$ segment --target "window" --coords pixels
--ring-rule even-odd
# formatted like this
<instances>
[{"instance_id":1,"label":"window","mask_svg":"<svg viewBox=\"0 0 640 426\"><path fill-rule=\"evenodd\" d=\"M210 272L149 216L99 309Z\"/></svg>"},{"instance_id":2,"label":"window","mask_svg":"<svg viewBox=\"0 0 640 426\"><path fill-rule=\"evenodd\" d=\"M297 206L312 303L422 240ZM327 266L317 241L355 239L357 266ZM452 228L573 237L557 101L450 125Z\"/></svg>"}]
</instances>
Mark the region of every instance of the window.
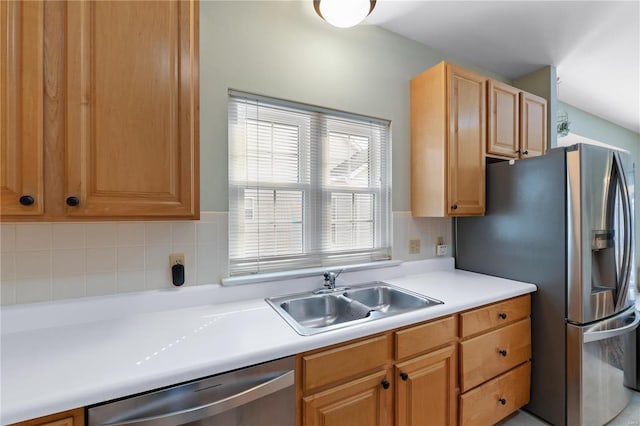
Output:
<instances>
[{"instance_id":1,"label":"window","mask_svg":"<svg viewBox=\"0 0 640 426\"><path fill-rule=\"evenodd\" d=\"M229 275L238 275L285 270L386 260L390 258L390 215L389 122L335 111L232 91L229 100Z\"/></svg>"}]
</instances>

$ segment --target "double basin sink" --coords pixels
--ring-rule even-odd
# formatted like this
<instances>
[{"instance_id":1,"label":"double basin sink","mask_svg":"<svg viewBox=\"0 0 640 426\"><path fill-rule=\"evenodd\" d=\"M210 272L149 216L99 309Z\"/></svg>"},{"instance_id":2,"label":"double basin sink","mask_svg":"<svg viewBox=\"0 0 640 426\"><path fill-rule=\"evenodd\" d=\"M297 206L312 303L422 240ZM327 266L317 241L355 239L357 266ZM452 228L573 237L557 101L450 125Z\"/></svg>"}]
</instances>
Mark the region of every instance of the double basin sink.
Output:
<instances>
[{"instance_id":1,"label":"double basin sink","mask_svg":"<svg viewBox=\"0 0 640 426\"><path fill-rule=\"evenodd\" d=\"M309 335L367 322L419 309L435 306L443 302L378 281L350 287L345 287L317 292L309 292L265 299L267 303L300 335Z\"/></svg>"}]
</instances>

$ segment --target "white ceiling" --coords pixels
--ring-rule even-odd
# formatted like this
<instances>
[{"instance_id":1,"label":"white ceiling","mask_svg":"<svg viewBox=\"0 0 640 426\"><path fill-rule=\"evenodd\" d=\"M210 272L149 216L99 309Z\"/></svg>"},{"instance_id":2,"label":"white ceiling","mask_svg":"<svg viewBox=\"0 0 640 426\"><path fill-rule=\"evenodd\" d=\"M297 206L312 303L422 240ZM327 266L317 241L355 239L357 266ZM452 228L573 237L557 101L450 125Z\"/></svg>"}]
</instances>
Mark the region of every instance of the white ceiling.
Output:
<instances>
[{"instance_id":1,"label":"white ceiling","mask_svg":"<svg viewBox=\"0 0 640 426\"><path fill-rule=\"evenodd\" d=\"M378 0L375 8L366 21L437 49L458 61L474 65L510 79L517 78L548 65L555 65L560 83L558 87L559 100L636 132L640 131L640 1L478 1Z\"/></svg>"}]
</instances>

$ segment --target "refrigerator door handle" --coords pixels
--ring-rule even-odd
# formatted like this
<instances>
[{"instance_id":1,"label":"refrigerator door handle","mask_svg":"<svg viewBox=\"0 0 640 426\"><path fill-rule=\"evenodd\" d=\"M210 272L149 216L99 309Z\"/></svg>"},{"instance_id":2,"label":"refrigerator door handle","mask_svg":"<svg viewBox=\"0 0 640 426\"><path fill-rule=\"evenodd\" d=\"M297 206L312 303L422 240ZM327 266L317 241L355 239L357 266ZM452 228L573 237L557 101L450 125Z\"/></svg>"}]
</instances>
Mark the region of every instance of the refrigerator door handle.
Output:
<instances>
[{"instance_id":1,"label":"refrigerator door handle","mask_svg":"<svg viewBox=\"0 0 640 426\"><path fill-rule=\"evenodd\" d=\"M626 179L619 154L614 151L614 160L616 172L618 176L618 183L620 186L620 192L622 200L624 229L624 251L620 274L621 279L617 294L617 300L615 304L615 310L623 309L623 304L627 295L630 277L632 242L632 217L630 199Z\"/></svg>"},{"instance_id":2,"label":"refrigerator door handle","mask_svg":"<svg viewBox=\"0 0 640 426\"><path fill-rule=\"evenodd\" d=\"M637 328L640 323L640 316L639 312L634 310L628 315L634 315L634 319L631 323L621 327L609 330L599 331L585 331L583 335L583 342L586 343L608 339L614 337L628 333L632 331ZM608 321L614 320L617 318L613 318L610 320L605 320Z\"/></svg>"}]
</instances>

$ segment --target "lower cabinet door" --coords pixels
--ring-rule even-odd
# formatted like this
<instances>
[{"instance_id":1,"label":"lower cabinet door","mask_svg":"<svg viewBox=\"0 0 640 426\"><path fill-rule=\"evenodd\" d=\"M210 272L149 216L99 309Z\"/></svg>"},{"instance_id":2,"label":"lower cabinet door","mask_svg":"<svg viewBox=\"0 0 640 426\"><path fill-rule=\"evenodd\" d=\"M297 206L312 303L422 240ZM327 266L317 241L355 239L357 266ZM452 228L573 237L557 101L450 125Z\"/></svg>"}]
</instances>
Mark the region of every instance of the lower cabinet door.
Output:
<instances>
[{"instance_id":1,"label":"lower cabinet door","mask_svg":"<svg viewBox=\"0 0 640 426\"><path fill-rule=\"evenodd\" d=\"M457 367L455 345L447 347L396 365L395 378L397 384L396 409L396 426L416 426L423 425L427 426L456 425L456 371Z\"/></svg>"},{"instance_id":2,"label":"lower cabinet door","mask_svg":"<svg viewBox=\"0 0 640 426\"><path fill-rule=\"evenodd\" d=\"M302 408L303 424L307 426L372 426L379 425L386 426L391 424L387 408L393 393L386 369L378 372L303 398Z\"/></svg>"},{"instance_id":3,"label":"lower cabinet door","mask_svg":"<svg viewBox=\"0 0 640 426\"><path fill-rule=\"evenodd\" d=\"M530 377L531 363L527 362L510 371L460 396L460 426L467 426L473 425L482 426L494 424L506 417L528 403L530 395Z\"/></svg>"}]
</instances>

